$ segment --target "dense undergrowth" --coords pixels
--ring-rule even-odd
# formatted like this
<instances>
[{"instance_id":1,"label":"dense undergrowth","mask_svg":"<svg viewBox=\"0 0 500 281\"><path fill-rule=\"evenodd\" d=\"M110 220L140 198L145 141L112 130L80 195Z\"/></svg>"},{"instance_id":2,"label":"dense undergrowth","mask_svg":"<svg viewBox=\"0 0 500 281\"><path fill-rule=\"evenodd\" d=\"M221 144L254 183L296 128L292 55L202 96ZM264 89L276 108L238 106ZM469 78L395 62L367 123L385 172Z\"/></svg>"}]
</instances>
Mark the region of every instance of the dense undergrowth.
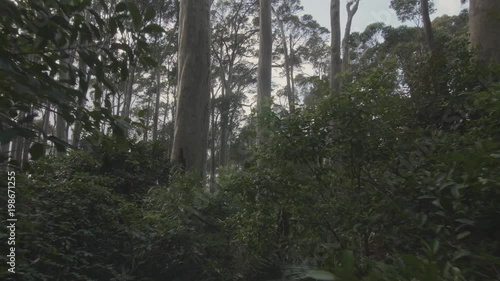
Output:
<instances>
[{"instance_id":1,"label":"dense undergrowth","mask_svg":"<svg viewBox=\"0 0 500 281\"><path fill-rule=\"evenodd\" d=\"M269 141L253 150L244 163L221 171L215 194L207 193L197 178L174 173L168 163L168 148L159 143L131 143L129 151L117 149L112 138L106 138L90 152L73 151L64 156L46 158L32 163L28 173L18 176L18 280L275 280L279 279L360 280L468 280L500 280L500 274L500 118L500 86L480 84L473 68L456 65L462 60L453 60L446 65L456 79L445 79L428 70L437 66L423 64L417 69L411 96L393 91L394 83L387 74L397 70L388 60L378 69L359 74L360 79L346 87L344 94L320 99L316 103L293 114L270 114L265 120L270 127ZM430 82L448 80L445 92L436 92L442 85ZM5 268L6 261L4 255L0 259L1 268Z\"/></svg>"}]
</instances>

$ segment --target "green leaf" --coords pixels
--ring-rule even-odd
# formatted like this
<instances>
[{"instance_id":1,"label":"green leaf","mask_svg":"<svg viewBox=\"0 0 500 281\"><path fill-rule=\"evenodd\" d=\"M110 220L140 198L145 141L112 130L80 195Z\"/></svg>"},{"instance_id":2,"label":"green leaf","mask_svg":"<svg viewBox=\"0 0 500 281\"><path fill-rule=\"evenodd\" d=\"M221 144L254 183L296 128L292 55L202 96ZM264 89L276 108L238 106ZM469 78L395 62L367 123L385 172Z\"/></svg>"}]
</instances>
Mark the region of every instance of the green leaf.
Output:
<instances>
[{"instance_id":1,"label":"green leaf","mask_svg":"<svg viewBox=\"0 0 500 281\"><path fill-rule=\"evenodd\" d=\"M165 31L160 25L156 24L149 24L143 28L142 32L147 33L164 33Z\"/></svg>"},{"instance_id":2,"label":"green leaf","mask_svg":"<svg viewBox=\"0 0 500 281\"><path fill-rule=\"evenodd\" d=\"M470 235L472 233L469 231L465 231L457 235L457 240L460 240Z\"/></svg>"},{"instance_id":3,"label":"green leaf","mask_svg":"<svg viewBox=\"0 0 500 281\"><path fill-rule=\"evenodd\" d=\"M437 240L433 240L432 243L432 253L435 254L438 252L440 245L439 241Z\"/></svg>"},{"instance_id":4,"label":"green leaf","mask_svg":"<svg viewBox=\"0 0 500 281\"><path fill-rule=\"evenodd\" d=\"M453 260L454 261L463 257L468 256L471 254L470 252L464 249L462 249L458 250L454 255Z\"/></svg>"},{"instance_id":5,"label":"green leaf","mask_svg":"<svg viewBox=\"0 0 500 281\"><path fill-rule=\"evenodd\" d=\"M153 7L152 6L148 6L146 9L144 17L144 21L149 21L153 20L156 15L156 13Z\"/></svg>"},{"instance_id":6,"label":"green leaf","mask_svg":"<svg viewBox=\"0 0 500 281\"><path fill-rule=\"evenodd\" d=\"M31 153L32 160L37 160L45 156L44 151L44 145L40 143L34 143L31 147L29 151L30 155Z\"/></svg>"},{"instance_id":7,"label":"green leaf","mask_svg":"<svg viewBox=\"0 0 500 281\"><path fill-rule=\"evenodd\" d=\"M125 2L121 2L119 3L118 3L115 9L115 12L118 13L126 10L127 8L127 4Z\"/></svg>"},{"instance_id":8,"label":"green leaf","mask_svg":"<svg viewBox=\"0 0 500 281\"><path fill-rule=\"evenodd\" d=\"M17 131L15 128L11 128L9 129L0 131L0 143L2 144L6 144L10 142L15 138L17 137Z\"/></svg>"},{"instance_id":9,"label":"green leaf","mask_svg":"<svg viewBox=\"0 0 500 281\"><path fill-rule=\"evenodd\" d=\"M468 225L473 226L475 224L474 221L473 221L469 219L458 219L455 221Z\"/></svg>"},{"instance_id":10,"label":"green leaf","mask_svg":"<svg viewBox=\"0 0 500 281\"><path fill-rule=\"evenodd\" d=\"M46 139L53 142L55 146L57 151L61 152L65 152L67 147L71 147L72 146L68 143L54 136L50 136Z\"/></svg>"},{"instance_id":11,"label":"green leaf","mask_svg":"<svg viewBox=\"0 0 500 281\"><path fill-rule=\"evenodd\" d=\"M138 30L142 24L142 17L137 5L133 2L131 1L127 3L127 5L128 9L132 18L132 20L134 27Z\"/></svg>"},{"instance_id":12,"label":"green leaf","mask_svg":"<svg viewBox=\"0 0 500 281\"><path fill-rule=\"evenodd\" d=\"M307 277L310 278L318 280L331 281L336 280L335 276L330 272L322 270L309 270L306 274Z\"/></svg>"}]
</instances>

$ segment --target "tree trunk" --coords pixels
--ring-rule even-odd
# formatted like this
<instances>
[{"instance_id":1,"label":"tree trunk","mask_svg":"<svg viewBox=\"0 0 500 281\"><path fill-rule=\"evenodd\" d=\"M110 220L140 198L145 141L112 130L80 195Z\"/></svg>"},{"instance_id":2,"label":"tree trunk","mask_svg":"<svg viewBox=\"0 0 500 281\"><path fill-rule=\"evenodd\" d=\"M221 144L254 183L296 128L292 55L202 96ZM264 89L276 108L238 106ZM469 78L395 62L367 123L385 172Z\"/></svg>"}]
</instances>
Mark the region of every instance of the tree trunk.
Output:
<instances>
[{"instance_id":1,"label":"tree trunk","mask_svg":"<svg viewBox=\"0 0 500 281\"><path fill-rule=\"evenodd\" d=\"M470 39L472 47L477 49L477 56L478 60L484 63L494 62L495 63L500 63L500 36L498 36L498 32L500 29L500 1L496 0L470 0L469 19Z\"/></svg>"},{"instance_id":2,"label":"tree trunk","mask_svg":"<svg viewBox=\"0 0 500 281\"><path fill-rule=\"evenodd\" d=\"M23 138L23 148L22 155L21 170L24 170L26 166L26 164L29 160L29 152L31 144L31 143L30 139L26 138ZM29 112L25 115L27 116L33 114L33 110L34 110L32 105L30 105L30 107ZM23 127L28 128L33 124L29 123L25 123L23 126Z\"/></svg>"},{"instance_id":3,"label":"tree trunk","mask_svg":"<svg viewBox=\"0 0 500 281\"><path fill-rule=\"evenodd\" d=\"M18 164L20 169L22 170L22 166L24 143L24 137L22 137L18 136L15 141L15 147L16 149L14 151L14 158L17 163ZM26 113L22 111L21 111L18 118L19 121L23 120L26 116ZM23 127L25 126L18 123L18 124Z\"/></svg>"},{"instance_id":4,"label":"tree trunk","mask_svg":"<svg viewBox=\"0 0 500 281\"><path fill-rule=\"evenodd\" d=\"M209 190L212 194L215 190L215 179L216 171L215 150L215 136L216 132L215 115L215 95L213 90L212 88L211 109L211 145L210 150L211 148L211 168L210 181Z\"/></svg>"},{"instance_id":5,"label":"tree trunk","mask_svg":"<svg viewBox=\"0 0 500 281\"><path fill-rule=\"evenodd\" d=\"M208 0L184 0L180 2L179 26L178 87L177 110L172 155L172 160L185 171L192 171L204 176L207 153L209 120L210 78L210 4Z\"/></svg>"},{"instance_id":6,"label":"tree trunk","mask_svg":"<svg viewBox=\"0 0 500 281\"><path fill-rule=\"evenodd\" d=\"M350 1L346 4L347 16L348 14L347 22L345 28L344 38L343 41L342 45L343 49L342 72L347 72L349 67L350 59L349 54L350 50L349 41L351 33L351 28L353 19L358 9L359 5L359 0L352 0L354 1Z\"/></svg>"},{"instance_id":7,"label":"tree trunk","mask_svg":"<svg viewBox=\"0 0 500 281\"><path fill-rule=\"evenodd\" d=\"M290 67L290 72L291 90L291 95L293 98L294 104L295 106L295 90L294 71L294 66L293 62L295 57L294 49L293 38L292 34L289 35L290 45L290 56L291 60Z\"/></svg>"},{"instance_id":8,"label":"tree trunk","mask_svg":"<svg viewBox=\"0 0 500 281\"><path fill-rule=\"evenodd\" d=\"M160 106L161 88L161 78L160 71L159 67L157 67L155 72L156 76L156 87L157 85L156 94L155 107L153 121L153 141L156 141L158 138L158 126Z\"/></svg>"},{"instance_id":9,"label":"tree trunk","mask_svg":"<svg viewBox=\"0 0 500 281\"><path fill-rule=\"evenodd\" d=\"M284 27L284 24L281 18L279 18L278 14L273 10L273 11L278 22L281 38L283 48L284 58L284 63L286 83L285 91L288 101L290 113L294 111L294 106L295 104L291 89L291 82L290 65L291 65L288 47L287 38Z\"/></svg>"},{"instance_id":10,"label":"tree trunk","mask_svg":"<svg viewBox=\"0 0 500 281\"><path fill-rule=\"evenodd\" d=\"M331 0L330 12L331 26L331 52L330 75L330 86L334 93L338 93L340 89L340 84L339 75L341 71L341 61L340 57L341 49L341 37L340 14L340 0Z\"/></svg>"},{"instance_id":11,"label":"tree trunk","mask_svg":"<svg viewBox=\"0 0 500 281\"><path fill-rule=\"evenodd\" d=\"M56 137L64 142L68 142L67 127L67 123L63 116L62 110L62 106L57 106L56 128ZM66 71L60 74L60 79L67 87L68 85L63 81L67 81L69 79L70 63L70 59L68 58L63 61L63 63L67 69ZM58 151L57 151L57 153L62 153Z\"/></svg>"},{"instance_id":12,"label":"tree trunk","mask_svg":"<svg viewBox=\"0 0 500 281\"><path fill-rule=\"evenodd\" d=\"M146 141L148 140L149 127L149 123L151 108L151 96L149 96L148 101L146 117L145 122L145 129L143 137L143 140Z\"/></svg>"},{"instance_id":13,"label":"tree trunk","mask_svg":"<svg viewBox=\"0 0 500 281\"><path fill-rule=\"evenodd\" d=\"M132 63L129 68L129 76L127 80L126 87L124 95L124 105L122 111L121 117L127 120L130 116L130 112L133 88L134 81L135 77L135 65Z\"/></svg>"},{"instance_id":14,"label":"tree trunk","mask_svg":"<svg viewBox=\"0 0 500 281\"><path fill-rule=\"evenodd\" d=\"M227 128L228 124L229 115L228 102L230 94L230 88L228 85L229 83L226 78L223 62L221 58L220 62L220 77L222 85L221 87L220 110L221 117L220 128L220 138L219 153L219 157L218 166L224 166L226 165L225 161L227 144L226 141ZM223 47L222 49L223 44L221 44L221 57L223 56Z\"/></svg>"},{"instance_id":15,"label":"tree trunk","mask_svg":"<svg viewBox=\"0 0 500 281\"><path fill-rule=\"evenodd\" d=\"M17 138L13 139L11 148L9 152L10 156L10 160L8 161L13 161L17 160L16 157L17 148L18 142L19 137L15 137Z\"/></svg>"},{"instance_id":16,"label":"tree trunk","mask_svg":"<svg viewBox=\"0 0 500 281\"><path fill-rule=\"evenodd\" d=\"M73 146L77 149L80 145L81 136L82 132L82 123L81 121L86 102L87 89L85 88L84 87L82 82L80 82L80 96L78 97L78 101L77 116L73 132ZM88 82L90 78L87 73L87 67L84 62L80 59L79 63L79 67L80 71L88 75L86 75L86 78Z\"/></svg>"},{"instance_id":17,"label":"tree trunk","mask_svg":"<svg viewBox=\"0 0 500 281\"><path fill-rule=\"evenodd\" d=\"M117 105L116 114L114 115L119 116L120 114L120 109L121 101L121 97L122 95L117 93Z\"/></svg>"},{"instance_id":18,"label":"tree trunk","mask_svg":"<svg viewBox=\"0 0 500 281\"><path fill-rule=\"evenodd\" d=\"M420 8L421 10L424 27L426 42L428 48L432 53L434 49L434 48L432 24L430 17L429 10L429 1L427 0L421 0L420 2L421 6Z\"/></svg>"},{"instance_id":19,"label":"tree trunk","mask_svg":"<svg viewBox=\"0 0 500 281\"><path fill-rule=\"evenodd\" d=\"M42 128L44 135L43 139L44 155L46 155L47 149L46 150L48 142L47 135L49 134L50 120L50 114L51 106L49 101L47 99L45 106L45 111L43 117L43 121Z\"/></svg>"},{"instance_id":20,"label":"tree trunk","mask_svg":"<svg viewBox=\"0 0 500 281\"><path fill-rule=\"evenodd\" d=\"M264 112L270 109L272 87L271 89L272 71L272 42L273 44L271 21L271 0L260 0L260 32L259 53L258 76L257 97L258 117L260 118L263 116ZM265 139L266 134L265 129L265 123L264 125L261 119L258 123L257 129L258 141L261 142Z\"/></svg>"}]
</instances>

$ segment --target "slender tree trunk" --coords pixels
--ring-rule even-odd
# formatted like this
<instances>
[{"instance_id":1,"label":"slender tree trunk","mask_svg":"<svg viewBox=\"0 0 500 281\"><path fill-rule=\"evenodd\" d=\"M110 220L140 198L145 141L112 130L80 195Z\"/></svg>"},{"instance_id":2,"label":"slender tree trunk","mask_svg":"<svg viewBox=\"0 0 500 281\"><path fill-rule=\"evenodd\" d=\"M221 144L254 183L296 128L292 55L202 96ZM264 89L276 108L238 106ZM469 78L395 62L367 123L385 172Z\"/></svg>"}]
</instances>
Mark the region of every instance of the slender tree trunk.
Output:
<instances>
[{"instance_id":1,"label":"slender tree trunk","mask_svg":"<svg viewBox=\"0 0 500 281\"><path fill-rule=\"evenodd\" d=\"M155 72L156 76L156 95L155 108L153 120L153 141L156 141L158 138L158 127L159 115L160 107L161 87L161 75L159 67L157 67Z\"/></svg>"},{"instance_id":2,"label":"slender tree trunk","mask_svg":"<svg viewBox=\"0 0 500 281\"><path fill-rule=\"evenodd\" d=\"M177 87L174 87L173 90L173 101L171 109L171 119L173 123L174 131L175 129L175 121L176 123L175 117L177 113ZM172 136L172 142L173 140L173 134ZM173 143L172 144L173 146Z\"/></svg>"},{"instance_id":3,"label":"slender tree trunk","mask_svg":"<svg viewBox=\"0 0 500 281\"><path fill-rule=\"evenodd\" d=\"M21 169L24 170L26 166L26 164L29 160L29 152L31 144L31 143L30 139L26 138L23 138L23 148L22 155ZM33 114L33 110L34 110L32 105L30 105L30 107L29 112L24 116L27 116ZM31 123L25 123L23 127L28 128L30 127Z\"/></svg>"},{"instance_id":4,"label":"slender tree trunk","mask_svg":"<svg viewBox=\"0 0 500 281\"><path fill-rule=\"evenodd\" d=\"M10 148L12 141L8 141L10 142L6 142L2 143L0 147L1 151L1 160L0 158L1 171L7 171L8 169L8 163L10 152ZM11 119L9 115L8 110L7 108L1 108L0 110L0 114L3 120L9 120ZM5 131L11 128L11 126L5 121L4 121L0 123L0 131Z\"/></svg>"},{"instance_id":5,"label":"slender tree trunk","mask_svg":"<svg viewBox=\"0 0 500 281\"><path fill-rule=\"evenodd\" d=\"M127 80L124 96L124 105L122 111L121 117L125 119L131 118L130 117L130 112L133 90L133 86L135 78L135 65L132 63L129 68L129 76Z\"/></svg>"},{"instance_id":6,"label":"slender tree trunk","mask_svg":"<svg viewBox=\"0 0 500 281\"><path fill-rule=\"evenodd\" d=\"M67 143L68 141L67 126L68 126L66 121L63 116L63 110L61 106L57 106L56 127L56 137L60 140ZM64 72L60 74L60 79L65 86L68 87L70 86L64 81L68 81L70 77L70 75L69 71L71 71L71 56L69 56L69 57L63 60L62 63L67 68ZM61 151L57 151L57 154L61 153L65 153Z\"/></svg>"},{"instance_id":7,"label":"slender tree trunk","mask_svg":"<svg viewBox=\"0 0 500 281\"><path fill-rule=\"evenodd\" d=\"M494 62L495 63L500 63L500 36L498 36L498 32L500 29L500 1L496 0L470 0L469 17L469 26L471 46L477 50L477 56L478 60L484 63Z\"/></svg>"},{"instance_id":8,"label":"slender tree trunk","mask_svg":"<svg viewBox=\"0 0 500 281\"><path fill-rule=\"evenodd\" d=\"M148 99L147 112L145 122L145 129L143 137L143 140L146 141L148 140L149 126L149 120L151 116L150 117L151 107L151 97L150 95Z\"/></svg>"},{"instance_id":9,"label":"slender tree trunk","mask_svg":"<svg viewBox=\"0 0 500 281\"><path fill-rule=\"evenodd\" d=\"M45 106L45 111L43 117L43 125L42 129L44 134L45 134L43 138L44 154L44 155L48 154L44 152L47 152L46 148L48 143L48 140L46 136L49 134L50 121L51 111L50 113L51 107L50 103L47 99Z\"/></svg>"},{"instance_id":10,"label":"slender tree trunk","mask_svg":"<svg viewBox=\"0 0 500 281\"><path fill-rule=\"evenodd\" d=\"M172 161L186 171L192 171L204 176L207 153L209 120L210 78L210 0L182 0L180 4L179 24L178 89L177 109L172 154Z\"/></svg>"},{"instance_id":11,"label":"slender tree trunk","mask_svg":"<svg viewBox=\"0 0 500 281\"><path fill-rule=\"evenodd\" d=\"M12 142L11 149L9 153L10 155L10 161L16 161L16 154L18 146L18 141L19 137L16 137Z\"/></svg>"},{"instance_id":12,"label":"slender tree trunk","mask_svg":"<svg viewBox=\"0 0 500 281\"><path fill-rule=\"evenodd\" d=\"M9 157L9 153L10 153L9 149L11 145L11 140L10 142L6 142L2 143L0 147L2 156L0 162L2 166L2 171L6 171L7 169L7 164ZM2 116L2 118L10 119L10 117L8 117L8 110L5 108L1 109L0 108L0 113ZM1 122L1 126L0 131L4 131L8 130L11 126L6 122Z\"/></svg>"},{"instance_id":13,"label":"slender tree trunk","mask_svg":"<svg viewBox=\"0 0 500 281\"><path fill-rule=\"evenodd\" d=\"M331 52L330 75L330 86L334 93L338 93L340 90L340 84L339 75L341 71L341 61L340 57L341 49L341 37L340 14L340 0L331 0L330 10L331 28Z\"/></svg>"},{"instance_id":14,"label":"slender tree trunk","mask_svg":"<svg viewBox=\"0 0 500 281\"><path fill-rule=\"evenodd\" d=\"M116 114L114 115L118 116L120 115L121 101L121 95L123 94L117 94L117 105Z\"/></svg>"},{"instance_id":15,"label":"slender tree trunk","mask_svg":"<svg viewBox=\"0 0 500 281\"><path fill-rule=\"evenodd\" d=\"M344 38L342 44L343 49L342 72L347 72L348 70L349 65L350 61L350 50L349 41L351 33L351 28L353 19L358 9L359 5L359 0L355 0L351 1L348 1L347 5L346 3L346 8L348 16L347 22L345 28Z\"/></svg>"},{"instance_id":16,"label":"slender tree trunk","mask_svg":"<svg viewBox=\"0 0 500 281\"><path fill-rule=\"evenodd\" d=\"M294 70L294 66L293 62L295 57L294 49L293 38L292 34L289 35L290 45L290 56L291 60L290 67L290 72L291 90L291 96L293 97L294 105L295 103L295 89Z\"/></svg>"},{"instance_id":17,"label":"slender tree trunk","mask_svg":"<svg viewBox=\"0 0 500 281\"><path fill-rule=\"evenodd\" d=\"M166 92L166 98L167 98L164 109L164 113L162 125L165 131L166 129L166 121L168 116L169 108L169 100L170 84L168 84ZM165 133L168 131L163 132ZM165 135L166 138L166 133Z\"/></svg>"},{"instance_id":18,"label":"slender tree trunk","mask_svg":"<svg viewBox=\"0 0 500 281\"><path fill-rule=\"evenodd\" d=\"M429 7L429 1L427 0L420 0L421 7L420 8L421 10L424 27L424 28L427 47L432 53L434 50L434 41L433 36L432 23L430 18Z\"/></svg>"},{"instance_id":19,"label":"slender tree trunk","mask_svg":"<svg viewBox=\"0 0 500 281\"><path fill-rule=\"evenodd\" d=\"M210 181L209 190L212 194L215 190L215 180L216 170L215 149L215 137L216 133L215 114L215 94L212 88L211 109L211 145L210 150L211 148L211 170Z\"/></svg>"},{"instance_id":20,"label":"slender tree trunk","mask_svg":"<svg viewBox=\"0 0 500 281\"><path fill-rule=\"evenodd\" d=\"M277 19L280 32L283 49L284 57L284 63L286 83L285 90L288 101L289 107L290 112L293 112L295 108L295 104L294 97L291 90L291 77L290 68L291 64L288 47L287 38L285 31L284 24L281 18L279 18L278 14L273 10L274 14Z\"/></svg>"},{"instance_id":21,"label":"slender tree trunk","mask_svg":"<svg viewBox=\"0 0 500 281\"><path fill-rule=\"evenodd\" d=\"M83 85L81 81L80 84L80 95L78 98L78 103L77 116L74 127L73 136L73 146L77 149L80 145L81 136L82 132L82 124L81 120L83 116L83 110L85 109L87 90ZM87 67L84 62L81 60L79 62L79 68L81 72L86 73L87 73ZM85 75L87 80L87 82L90 77L87 75Z\"/></svg>"},{"instance_id":22,"label":"slender tree trunk","mask_svg":"<svg viewBox=\"0 0 500 281\"><path fill-rule=\"evenodd\" d=\"M229 121L230 107L232 92L232 90L229 84L230 82L225 80L225 76L226 75L222 74L224 80L222 88L222 94L220 110L221 110L220 141L219 166L223 166L223 167L227 165L227 151L228 145ZM229 68L232 69L232 67Z\"/></svg>"},{"instance_id":23,"label":"slender tree trunk","mask_svg":"<svg viewBox=\"0 0 500 281\"><path fill-rule=\"evenodd\" d=\"M271 89L272 73L272 47L273 41L272 34L271 15L272 11L271 6L271 0L260 0L260 32L259 53L258 76L258 84L257 89L258 95L257 99L258 117L261 118L266 111L270 110L271 100L271 95L272 87ZM258 142L262 142L266 137L266 125L259 119L257 130Z\"/></svg>"},{"instance_id":24,"label":"slender tree trunk","mask_svg":"<svg viewBox=\"0 0 500 281\"><path fill-rule=\"evenodd\" d=\"M22 171L23 150L24 148L24 139L25 138L18 136L15 141L16 143L14 153L14 158ZM26 116L26 113L22 111L21 111L18 118L19 121L23 120ZM20 126L24 127L24 125L20 124Z\"/></svg>"}]
</instances>

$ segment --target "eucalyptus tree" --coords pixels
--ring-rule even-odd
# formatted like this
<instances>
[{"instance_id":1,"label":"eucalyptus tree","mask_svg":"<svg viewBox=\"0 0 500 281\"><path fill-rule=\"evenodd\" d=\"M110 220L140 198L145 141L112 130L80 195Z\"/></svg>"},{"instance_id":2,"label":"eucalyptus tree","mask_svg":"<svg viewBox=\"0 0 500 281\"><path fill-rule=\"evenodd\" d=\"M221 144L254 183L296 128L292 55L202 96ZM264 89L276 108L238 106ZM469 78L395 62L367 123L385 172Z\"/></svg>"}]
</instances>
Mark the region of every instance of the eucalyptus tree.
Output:
<instances>
[{"instance_id":1,"label":"eucalyptus tree","mask_svg":"<svg viewBox=\"0 0 500 281\"><path fill-rule=\"evenodd\" d=\"M497 33L500 29L500 1L494 0L469 0L470 5L469 10L469 22L470 40L473 47L477 49L477 53L479 61L500 63L500 38Z\"/></svg>"},{"instance_id":2,"label":"eucalyptus tree","mask_svg":"<svg viewBox=\"0 0 500 281\"><path fill-rule=\"evenodd\" d=\"M271 0L260 0L259 20L259 25L260 29L259 34L259 53L258 74L257 97L257 108L259 120L257 127L257 138L260 143L266 138L266 128L264 122L261 120L265 113L270 109L272 87L271 89L272 73L272 49L273 45L272 24L272 11Z\"/></svg>"},{"instance_id":3,"label":"eucalyptus tree","mask_svg":"<svg viewBox=\"0 0 500 281\"><path fill-rule=\"evenodd\" d=\"M433 1L425 0L391 0L390 5L395 11L399 19L404 22L407 21L413 21L418 24L423 23L424 35L425 40L428 50L433 51L434 49L434 44L432 24L430 16L435 10Z\"/></svg>"},{"instance_id":4,"label":"eucalyptus tree","mask_svg":"<svg viewBox=\"0 0 500 281\"><path fill-rule=\"evenodd\" d=\"M348 71L348 67L350 62L350 44L349 39L350 41L351 30L353 19L358 10L360 0L348 0L346 5L347 17L347 22L345 27L344 38L342 44L342 72Z\"/></svg>"},{"instance_id":5,"label":"eucalyptus tree","mask_svg":"<svg viewBox=\"0 0 500 281\"><path fill-rule=\"evenodd\" d=\"M242 92L249 86L254 83L254 75L256 68L251 59L255 51L254 46L257 40L258 27L251 22L252 18L255 18L257 10L254 1L250 0L239 0L237 1L220 1L216 2L212 9L212 47L214 75L217 79L220 85L220 96L214 102L220 112L219 165L224 166L227 164L228 156L229 138L232 134L235 114L241 107L241 103L245 96Z\"/></svg>"},{"instance_id":6,"label":"eucalyptus tree","mask_svg":"<svg viewBox=\"0 0 500 281\"><path fill-rule=\"evenodd\" d=\"M331 54L330 63L330 86L334 93L338 93L340 89L340 79L339 75L341 71L341 36L340 13L340 0L331 0L330 5L330 12L331 34L331 39L330 56Z\"/></svg>"},{"instance_id":7,"label":"eucalyptus tree","mask_svg":"<svg viewBox=\"0 0 500 281\"><path fill-rule=\"evenodd\" d=\"M2 144L8 143L19 136L30 141L23 144L24 153L22 159L28 159L27 143L32 142L29 151L33 159L43 156L48 141L54 144L59 151L70 145L67 141L67 131L77 122L86 135L91 135L98 139L100 132L99 128L104 120L114 129L121 127L120 122L112 116L111 98L116 91L116 83L111 83L110 78L116 75L125 77L128 73L127 64L133 56L145 61L147 45L145 34L159 30L151 25L145 25L136 5L132 2L106 3L102 1L94 5L92 1L74 2L62 2L25 0L14 2L4 0L0 20L0 39L4 44L0 44L0 88L2 103L11 114L1 116L2 130ZM118 41L126 34L134 34L143 45L133 51L127 44ZM45 110L44 122L35 122L39 125L24 126L21 120L33 120L34 114ZM82 107L80 101L85 100L87 88L96 98L93 107ZM46 131L57 118L55 136ZM54 119L49 112L55 109L57 115Z\"/></svg>"},{"instance_id":8,"label":"eucalyptus tree","mask_svg":"<svg viewBox=\"0 0 500 281\"><path fill-rule=\"evenodd\" d=\"M282 64L286 80L285 95L288 100L288 105L291 112L293 112L295 107L297 93L295 87L296 70L301 68L301 64L308 57L310 57L310 51L303 47L306 46L317 49L313 44L316 43L321 44L321 37L328 32L326 28L321 27L312 16L307 14L300 16L299 15L303 10L300 0L287 1L284 0L280 1L276 1L274 11L277 32L276 32L281 44L278 43L275 57L283 56L283 60Z\"/></svg>"},{"instance_id":9,"label":"eucalyptus tree","mask_svg":"<svg viewBox=\"0 0 500 281\"><path fill-rule=\"evenodd\" d=\"M209 119L210 77L210 0L184 0L180 2L179 25L178 88L177 109L175 123L175 128L172 153L171 158L182 170L204 175L207 152L207 143Z\"/></svg>"}]
</instances>

